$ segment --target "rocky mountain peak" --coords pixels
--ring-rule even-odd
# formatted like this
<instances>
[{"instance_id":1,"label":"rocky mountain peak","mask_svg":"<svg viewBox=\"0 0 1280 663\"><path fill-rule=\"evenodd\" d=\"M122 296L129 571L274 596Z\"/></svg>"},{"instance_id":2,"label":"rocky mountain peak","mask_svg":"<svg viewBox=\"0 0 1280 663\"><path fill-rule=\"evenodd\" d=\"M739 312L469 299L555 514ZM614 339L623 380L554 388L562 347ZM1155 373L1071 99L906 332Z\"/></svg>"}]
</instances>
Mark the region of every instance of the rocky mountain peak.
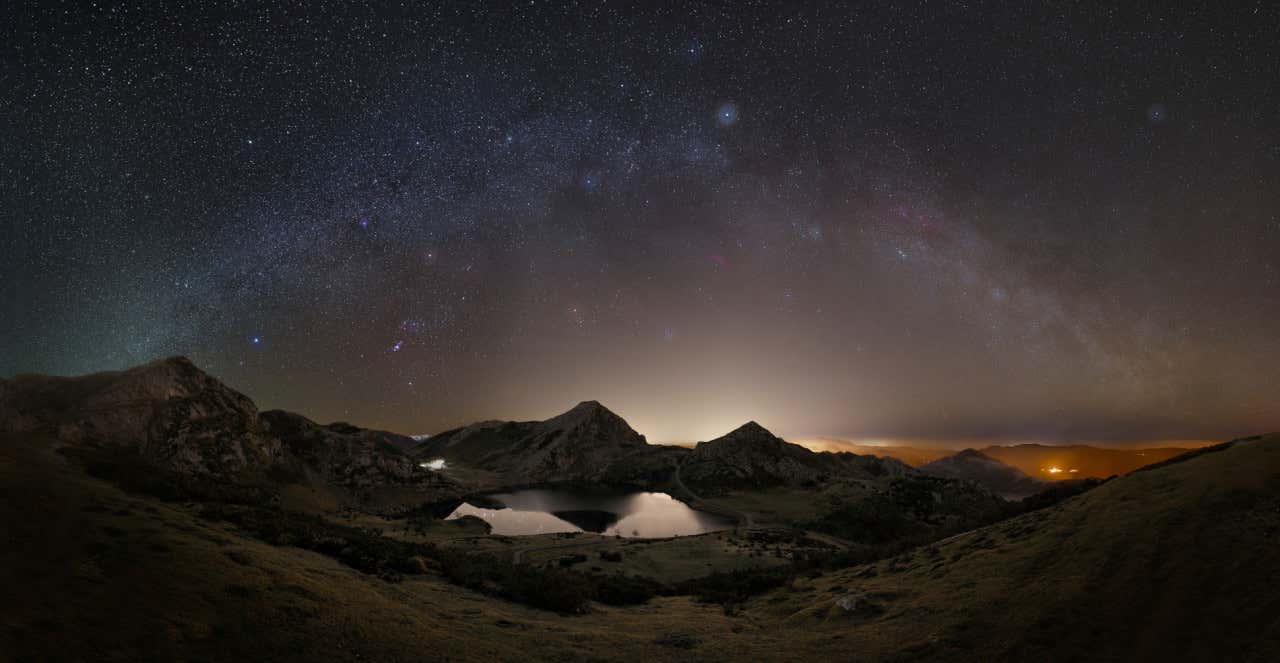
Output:
<instances>
[{"instance_id":1,"label":"rocky mountain peak","mask_svg":"<svg viewBox=\"0 0 1280 663\"><path fill-rule=\"evenodd\" d=\"M636 433L624 419L601 404L597 401L589 400L580 403L571 409L542 423L544 429L566 431L590 428L610 436L629 441L638 438L643 442L643 437Z\"/></svg>"},{"instance_id":2,"label":"rocky mountain peak","mask_svg":"<svg viewBox=\"0 0 1280 663\"><path fill-rule=\"evenodd\" d=\"M768 430L753 420L745 423L724 436L723 439L739 440L756 439L779 439Z\"/></svg>"},{"instance_id":3,"label":"rocky mountain peak","mask_svg":"<svg viewBox=\"0 0 1280 663\"><path fill-rule=\"evenodd\" d=\"M552 419L564 419L583 420L602 417L609 418L621 418L597 401L593 400L588 400L579 403L569 410Z\"/></svg>"}]
</instances>

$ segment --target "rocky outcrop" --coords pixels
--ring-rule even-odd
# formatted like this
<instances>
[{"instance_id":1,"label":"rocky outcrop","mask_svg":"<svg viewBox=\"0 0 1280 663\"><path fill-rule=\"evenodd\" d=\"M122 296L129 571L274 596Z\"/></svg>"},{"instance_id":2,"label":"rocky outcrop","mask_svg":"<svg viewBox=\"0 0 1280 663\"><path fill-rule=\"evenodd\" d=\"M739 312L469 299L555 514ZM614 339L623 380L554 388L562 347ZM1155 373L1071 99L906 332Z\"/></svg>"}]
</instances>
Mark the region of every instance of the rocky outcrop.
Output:
<instances>
[{"instance_id":1,"label":"rocky outcrop","mask_svg":"<svg viewBox=\"0 0 1280 663\"><path fill-rule=\"evenodd\" d=\"M184 357L173 357L126 370L72 378L28 375L0 381L0 431L54 433L63 441L136 445L143 456L159 467L181 473L227 478L271 464L280 456L280 443L262 432L254 402L205 373Z\"/></svg>"},{"instance_id":2,"label":"rocky outcrop","mask_svg":"<svg viewBox=\"0 0 1280 663\"><path fill-rule=\"evenodd\" d=\"M966 449L960 452L920 466L918 470L929 475L944 478L971 481L1006 499L1017 500L1041 491L1046 487L1046 483L1027 475L1017 468L1002 462L973 449Z\"/></svg>"},{"instance_id":3,"label":"rocky outcrop","mask_svg":"<svg viewBox=\"0 0 1280 663\"><path fill-rule=\"evenodd\" d=\"M814 452L805 447L787 442L777 437L755 422L748 423L713 441L699 442L681 466L681 478L687 485L703 491L712 491L737 488L747 489L780 486L814 486L835 477L868 479L912 472L905 464L893 459L844 453Z\"/></svg>"}]
</instances>

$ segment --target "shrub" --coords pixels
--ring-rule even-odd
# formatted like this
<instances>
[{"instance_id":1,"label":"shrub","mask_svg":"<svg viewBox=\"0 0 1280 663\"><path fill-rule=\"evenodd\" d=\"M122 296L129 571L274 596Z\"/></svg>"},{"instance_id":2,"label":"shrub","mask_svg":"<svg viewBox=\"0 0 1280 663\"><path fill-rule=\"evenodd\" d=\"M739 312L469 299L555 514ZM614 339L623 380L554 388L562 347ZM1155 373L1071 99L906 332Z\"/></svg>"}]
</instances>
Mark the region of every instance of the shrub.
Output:
<instances>
[{"instance_id":1,"label":"shrub","mask_svg":"<svg viewBox=\"0 0 1280 663\"><path fill-rule=\"evenodd\" d=\"M320 517L272 508L212 503L202 507L201 515L209 519L229 522L257 538L273 545L289 545L328 555L360 571L394 580L402 574L422 573L423 567L420 557L434 557L438 554L435 546L390 539L373 530L338 525Z\"/></svg>"},{"instance_id":2,"label":"shrub","mask_svg":"<svg viewBox=\"0 0 1280 663\"><path fill-rule=\"evenodd\" d=\"M649 579L625 576L618 574L593 576L593 593L595 600L608 605L620 606L641 604L646 602L653 597L664 592L665 588L655 581Z\"/></svg>"},{"instance_id":3,"label":"shrub","mask_svg":"<svg viewBox=\"0 0 1280 663\"><path fill-rule=\"evenodd\" d=\"M740 603L756 595L784 585L794 577L797 569L794 565L778 567L756 568L714 573L704 577L689 580L679 584L676 589L677 593L691 595L703 602L725 604Z\"/></svg>"}]
</instances>

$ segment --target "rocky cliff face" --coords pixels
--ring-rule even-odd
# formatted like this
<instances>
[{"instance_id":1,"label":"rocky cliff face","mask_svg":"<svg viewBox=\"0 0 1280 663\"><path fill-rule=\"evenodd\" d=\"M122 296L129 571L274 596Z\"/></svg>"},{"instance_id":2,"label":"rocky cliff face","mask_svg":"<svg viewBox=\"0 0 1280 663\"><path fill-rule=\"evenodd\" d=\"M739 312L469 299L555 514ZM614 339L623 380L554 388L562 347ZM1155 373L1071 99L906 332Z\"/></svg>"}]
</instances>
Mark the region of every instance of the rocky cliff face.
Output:
<instances>
[{"instance_id":1,"label":"rocky cliff face","mask_svg":"<svg viewBox=\"0 0 1280 663\"><path fill-rule=\"evenodd\" d=\"M28 375L0 382L0 430L13 432L40 431L55 432L63 441L136 445L146 458L160 467L182 473L215 476L231 476L270 464L281 455L279 442L263 434L253 401L200 370L186 358L176 357L146 364L129 370L69 378Z\"/></svg>"},{"instance_id":2,"label":"rocky cliff face","mask_svg":"<svg viewBox=\"0 0 1280 663\"><path fill-rule=\"evenodd\" d=\"M524 458L512 458L518 462L515 466L537 480L596 480L605 474L610 466L628 456L646 450L648 446L644 437L632 429L623 419L594 400L579 404L567 412L544 422L526 442Z\"/></svg>"},{"instance_id":3,"label":"rocky cliff face","mask_svg":"<svg viewBox=\"0 0 1280 663\"><path fill-rule=\"evenodd\" d=\"M761 488L786 485L794 486L819 484L835 477L868 479L914 472L898 460L845 453L819 453L778 438L755 422L748 423L713 441L699 443L685 460L681 468L681 479L688 485L706 491L735 488Z\"/></svg>"},{"instance_id":4,"label":"rocky cliff face","mask_svg":"<svg viewBox=\"0 0 1280 663\"><path fill-rule=\"evenodd\" d=\"M520 422L486 421L435 435L411 451L416 458L441 457L498 473L507 483L603 482L648 485L669 475L674 468L673 454L683 454L683 450L648 445L644 437L635 431L620 417L596 401L586 401L562 414L544 421Z\"/></svg>"},{"instance_id":5,"label":"rocky cliff face","mask_svg":"<svg viewBox=\"0 0 1280 663\"><path fill-rule=\"evenodd\" d=\"M1047 484L1028 475L1017 468L990 457L973 449L966 449L960 452L920 466L918 470L928 475L945 478L971 481L1004 498L1016 500L1039 492L1045 488Z\"/></svg>"}]
</instances>

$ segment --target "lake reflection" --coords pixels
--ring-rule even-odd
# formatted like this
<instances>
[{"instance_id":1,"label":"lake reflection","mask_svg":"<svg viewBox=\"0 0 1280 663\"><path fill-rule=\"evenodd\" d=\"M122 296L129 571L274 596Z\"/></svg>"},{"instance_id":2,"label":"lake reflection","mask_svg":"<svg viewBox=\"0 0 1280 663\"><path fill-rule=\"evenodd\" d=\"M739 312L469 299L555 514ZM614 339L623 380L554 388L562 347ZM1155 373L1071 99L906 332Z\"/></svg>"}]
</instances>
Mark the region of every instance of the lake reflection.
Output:
<instances>
[{"instance_id":1,"label":"lake reflection","mask_svg":"<svg viewBox=\"0 0 1280 663\"><path fill-rule=\"evenodd\" d=\"M501 509L480 508L464 502L446 518L453 519L468 515L484 519L491 525L493 535L528 535L549 533L590 531L610 536L653 538L699 534L731 528L733 524L724 518L695 510L664 493L640 492L617 495L605 495L556 489L532 489L486 496L506 506Z\"/></svg>"}]
</instances>

